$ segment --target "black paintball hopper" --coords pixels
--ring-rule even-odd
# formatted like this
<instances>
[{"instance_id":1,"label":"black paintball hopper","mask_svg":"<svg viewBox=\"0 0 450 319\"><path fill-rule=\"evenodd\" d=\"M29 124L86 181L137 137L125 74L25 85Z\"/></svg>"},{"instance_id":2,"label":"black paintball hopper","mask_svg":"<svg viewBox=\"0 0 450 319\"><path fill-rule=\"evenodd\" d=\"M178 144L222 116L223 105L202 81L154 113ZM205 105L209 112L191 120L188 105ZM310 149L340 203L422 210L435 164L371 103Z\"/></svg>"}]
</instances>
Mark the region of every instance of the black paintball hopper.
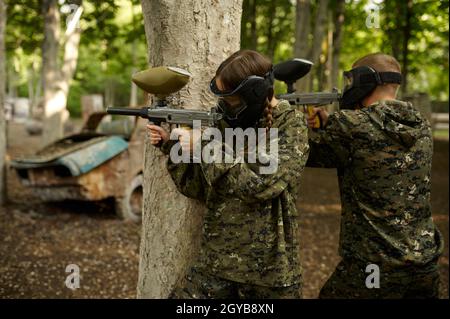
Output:
<instances>
[{"instance_id":1,"label":"black paintball hopper","mask_svg":"<svg viewBox=\"0 0 450 319\"><path fill-rule=\"evenodd\" d=\"M313 64L311 61L305 59L295 58L294 59L282 62L274 66L274 76L276 80L282 81L286 83L288 87L288 93L294 92L293 85L296 81L305 76L310 71Z\"/></svg>"}]
</instances>

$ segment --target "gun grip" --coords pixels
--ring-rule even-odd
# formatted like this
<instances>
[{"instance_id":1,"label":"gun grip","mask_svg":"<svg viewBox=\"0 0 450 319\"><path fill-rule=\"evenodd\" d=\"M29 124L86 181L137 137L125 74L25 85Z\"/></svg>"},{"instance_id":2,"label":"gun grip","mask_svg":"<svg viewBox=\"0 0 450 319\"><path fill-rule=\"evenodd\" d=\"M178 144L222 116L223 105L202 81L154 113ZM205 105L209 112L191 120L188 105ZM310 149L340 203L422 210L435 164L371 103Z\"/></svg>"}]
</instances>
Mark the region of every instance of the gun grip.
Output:
<instances>
[{"instance_id":1,"label":"gun grip","mask_svg":"<svg viewBox=\"0 0 450 319\"><path fill-rule=\"evenodd\" d=\"M148 123L151 124L153 124L159 126L161 126L161 123L163 122L159 121L150 121L149 119ZM156 147L160 148L162 146L163 142L163 140L160 140L159 143L154 145Z\"/></svg>"},{"instance_id":2,"label":"gun grip","mask_svg":"<svg viewBox=\"0 0 450 319\"><path fill-rule=\"evenodd\" d=\"M321 120L319 116L316 113L315 120L314 124L312 128L315 129L319 129L321 126ZM314 114L313 107L314 106L309 106L307 107L308 113L308 115L311 116Z\"/></svg>"}]
</instances>

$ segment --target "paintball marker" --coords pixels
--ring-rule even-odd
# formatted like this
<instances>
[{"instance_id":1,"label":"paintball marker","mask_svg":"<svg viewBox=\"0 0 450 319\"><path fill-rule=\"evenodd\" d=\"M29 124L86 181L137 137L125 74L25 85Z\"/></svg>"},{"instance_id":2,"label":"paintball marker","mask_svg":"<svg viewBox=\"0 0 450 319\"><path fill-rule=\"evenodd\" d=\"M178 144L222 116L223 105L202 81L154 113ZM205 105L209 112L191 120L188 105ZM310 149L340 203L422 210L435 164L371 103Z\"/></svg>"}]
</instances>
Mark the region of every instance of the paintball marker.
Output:
<instances>
[{"instance_id":1,"label":"paintball marker","mask_svg":"<svg viewBox=\"0 0 450 319\"><path fill-rule=\"evenodd\" d=\"M110 114L137 116L148 119L149 121L159 125L163 122L170 124L174 124L192 127L194 119L201 121L201 125L210 126L214 126L216 122L222 118L222 114L208 111L169 108L166 100L167 96L178 91L186 85L191 77L190 73L185 70L179 68L162 66L148 69L137 73L133 75L132 80L136 85L148 93L154 94L156 98L154 103L150 107L136 108L123 108L109 107L106 111Z\"/></svg>"},{"instance_id":2,"label":"paintball marker","mask_svg":"<svg viewBox=\"0 0 450 319\"><path fill-rule=\"evenodd\" d=\"M289 61L282 62L274 66L274 77L278 80L285 82L289 91L285 94L278 95L277 98L286 100L293 105L301 105L307 108L308 114L312 115L314 106L318 106L330 104L340 101L341 95L335 87L331 92L305 93L295 93L293 86L295 82L306 75L311 69L313 63L307 60L297 58ZM313 128L317 129L321 127L321 122L319 116L316 116Z\"/></svg>"}]
</instances>

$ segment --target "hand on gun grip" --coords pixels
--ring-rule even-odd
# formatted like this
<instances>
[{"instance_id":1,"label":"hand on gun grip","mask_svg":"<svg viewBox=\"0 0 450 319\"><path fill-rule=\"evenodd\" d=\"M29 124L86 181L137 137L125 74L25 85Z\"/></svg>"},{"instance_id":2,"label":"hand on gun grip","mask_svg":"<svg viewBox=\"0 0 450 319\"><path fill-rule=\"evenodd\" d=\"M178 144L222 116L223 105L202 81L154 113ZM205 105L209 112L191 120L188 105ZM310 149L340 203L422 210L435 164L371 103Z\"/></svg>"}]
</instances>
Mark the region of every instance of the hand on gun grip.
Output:
<instances>
[{"instance_id":1,"label":"hand on gun grip","mask_svg":"<svg viewBox=\"0 0 450 319\"><path fill-rule=\"evenodd\" d=\"M150 135L150 142L151 144L156 146L161 144L161 143L169 140L169 134L166 130L159 126L150 124L147 127L149 131Z\"/></svg>"},{"instance_id":2,"label":"hand on gun grip","mask_svg":"<svg viewBox=\"0 0 450 319\"><path fill-rule=\"evenodd\" d=\"M317 129L318 128L325 127L328 117L328 113L322 108L318 107L314 108L312 107L308 107L307 123L309 128Z\"/></svg>"}]
</instances>

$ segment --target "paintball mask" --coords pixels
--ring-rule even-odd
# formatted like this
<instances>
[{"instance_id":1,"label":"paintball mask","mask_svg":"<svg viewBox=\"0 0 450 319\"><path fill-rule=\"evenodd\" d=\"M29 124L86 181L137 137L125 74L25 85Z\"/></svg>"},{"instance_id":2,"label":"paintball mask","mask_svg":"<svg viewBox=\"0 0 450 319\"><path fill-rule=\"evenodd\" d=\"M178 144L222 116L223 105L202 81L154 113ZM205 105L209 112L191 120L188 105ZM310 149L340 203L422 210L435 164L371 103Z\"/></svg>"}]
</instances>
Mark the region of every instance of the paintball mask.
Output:
<instances>
[{"instance_id":1,"label":"paintball mask","mask_svg":"<svg viewBox=\"0 0 450 319\"><path fill-rule=\"evenodd\" d=\"M359 66L343 73L344 79L344 87L340 104L340 109L354 109L361 104L362 100L374 91L377 86L387 83L392 83L401 84L402 76L399 72L378 72L368 66Z\"/></svg>"},{"instance_id":2,"label":"paintball mask","mask_svg":"<svg viewBox=\"0 0 450 319\"><path fill-rule=\"evenodd\" d=\"M265 105L265 101L273 90L274 77L272 69L263 76L264 77L252 75L243 80L235 89L227 91L221 91L217 86L215 76L210 83L210 89L215 95L219 97L219 102L217 108L219 112L223 113L224 120L233 128L239 127L243 129L254 126L262 115ZM222 98L230 96L238 96L240 100L240 104L237 106L232 106Z\"/></svg>"}]
</instances>

